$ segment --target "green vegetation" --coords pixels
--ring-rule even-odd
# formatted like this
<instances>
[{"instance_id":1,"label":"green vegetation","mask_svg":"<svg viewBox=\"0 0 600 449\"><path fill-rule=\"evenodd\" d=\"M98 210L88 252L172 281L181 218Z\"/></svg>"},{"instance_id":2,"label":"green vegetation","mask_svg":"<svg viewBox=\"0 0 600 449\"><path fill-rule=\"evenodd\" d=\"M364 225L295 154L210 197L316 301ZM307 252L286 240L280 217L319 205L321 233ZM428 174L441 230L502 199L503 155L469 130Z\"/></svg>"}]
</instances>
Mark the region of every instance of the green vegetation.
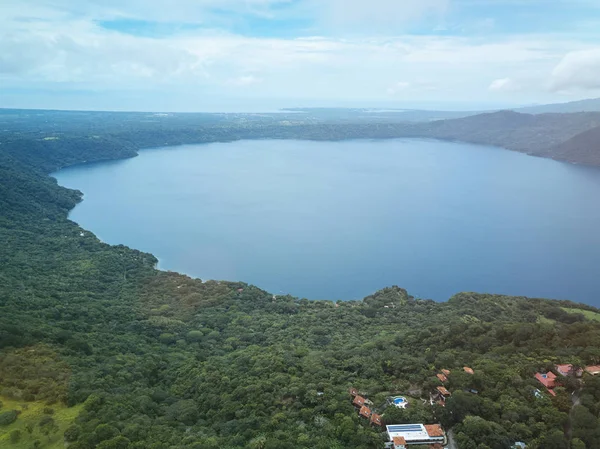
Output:
<instances>
[{"instance_id":1,"label":"green vegetation","mask_svg":"<svg viewBox=\"0 0 600 449\"><path fill-rule=\"evenodd\" d=\"M57 448L69 443L69 449L346 448L382 448L382 431L360 420L347 392L352 385L372 400L387 422L438 422L453 429L461 449L507 448L513 441L525 441L534 449L600 448L600 379L586 375L584 388L573 378L564 378L555 398L533 394L541 386L532 376L538 370L550 370L555 362L582 364L600 363L600 323L589 318L599 312L591 306L538 299L461 293L444 303L415 299L400 287L387 288L361 301L336 303L272 295L256 287L234 282L204 282L174 273L156 271L154 256L122 246L108 246L66 218L81 194L58 186L46 173L72 163L135 155L137 135L145 146L177 143L183 132L163 134L159 126L148 136L143 127L127 123L129 140L106 130L94 129L92 138L84 135L92 125L51 128L61 139L45 140L38 122L32 119L3 132L0 163L0 447ZM185 141L240 138L246 128L213 124L191 130ZM423 403L441 382L434 376L443 368L453 370L446 385L453 394L444 408ZM405 411L384 408L385 397L398 394L410 397L411 406ZM464 364L474 368L474 376L462 372ZM579 402L573 407L571 392L578 391ZM111 130L124 123L122 115Z\"/></svg>"},{"instance_id":2,"label":"green vegetation","mask_svg":"<svg viewBox=\"0 0 600 449\"><path fill-rule=\"evenodd\" d=\"M40 441L38 447L53 449L64 449L64 433L75 420L82 409L81 405L68 407L61 403L57 403L50 406L41 401L28 401L14 400L5 396L0 396L4 405L3 410L10 409L9 413L0 411L0 447L8 447L18 449L29 449L36 446L36 441ZM8 413L14 414L14 419L9 423L5 422L2 417Z\"/></svg>"},{"instance_id":3,"label":"green vegetation","mask_svg":"<svg viewBox=\"0 0 600 449\"><path fill-rule=\"evenodd\" d=\"M580 314L582 314L586 319L596 321L600 321L600 313L592 310L581 309L577 308L571 308L563 307L563 311L564 310L569 313Z\"/></svg>"}]
</instances>

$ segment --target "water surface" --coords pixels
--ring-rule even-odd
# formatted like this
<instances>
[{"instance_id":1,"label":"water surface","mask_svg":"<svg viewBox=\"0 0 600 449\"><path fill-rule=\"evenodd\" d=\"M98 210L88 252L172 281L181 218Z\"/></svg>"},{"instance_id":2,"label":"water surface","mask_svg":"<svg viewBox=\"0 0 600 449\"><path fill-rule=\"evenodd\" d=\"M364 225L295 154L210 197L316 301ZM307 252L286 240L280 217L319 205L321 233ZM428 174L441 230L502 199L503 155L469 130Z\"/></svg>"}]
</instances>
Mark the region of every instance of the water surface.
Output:
<instances>
[{"instance_id":1,"label":"water surface","mask_svg":"<svg viewBox=\"0 0 600 449\"><path fill-rule=\"evenodd\" d=\"M435 141L403 139L397 140L329 142L289 141L247 141L143 150L138 158L67 168L54 175L62 185L84 191L84 201L73 210L70 217L108 243L126 245L155 254L160 260L160 267L206 279L242 280L278 294L287 293L313 299L359 299L384 286L400 285L416 296L444 300L461 290L568 299L600 305L600 232L600 170L561 163L495 148Z\"/></svg>"}]
</instances>

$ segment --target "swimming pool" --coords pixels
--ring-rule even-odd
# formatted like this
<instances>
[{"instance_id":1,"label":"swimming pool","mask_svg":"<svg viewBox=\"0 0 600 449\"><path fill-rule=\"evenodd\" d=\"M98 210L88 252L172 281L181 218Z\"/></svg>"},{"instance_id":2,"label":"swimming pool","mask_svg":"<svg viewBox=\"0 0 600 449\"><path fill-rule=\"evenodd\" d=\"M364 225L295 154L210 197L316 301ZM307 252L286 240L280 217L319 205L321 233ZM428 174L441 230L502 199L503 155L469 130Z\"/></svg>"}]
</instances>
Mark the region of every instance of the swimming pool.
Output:
<instances>
[{"instance_id":1,"label":"swimming pool","mask_svg":"<svg viewBox=\"0 0 600 449\"><path fill-rule=\"evenodd\" d=\"M408 402L405 397L393 397L392 400L395 406L399 408L406 408L406 407L408 404Z\"/></svg>"}]
</instances>

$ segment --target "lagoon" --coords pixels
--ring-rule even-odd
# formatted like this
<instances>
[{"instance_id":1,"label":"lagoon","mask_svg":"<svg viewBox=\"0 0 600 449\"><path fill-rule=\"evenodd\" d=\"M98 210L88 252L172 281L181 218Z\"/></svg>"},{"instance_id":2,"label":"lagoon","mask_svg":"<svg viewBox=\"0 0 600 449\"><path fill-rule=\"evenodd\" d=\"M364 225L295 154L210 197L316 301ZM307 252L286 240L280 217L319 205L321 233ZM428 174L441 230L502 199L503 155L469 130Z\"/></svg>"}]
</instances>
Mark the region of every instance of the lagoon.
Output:
<instances>
[{"instance_id":1,"label":"lagoon","mask_svg":"<svg viewBox=\"0 0 600 449\"><path fill-rule=\"evenodd\" d=\"M137 158L70 167L53 174L61 185L83 191L85 199L71 211L70 218L108 243L125 245L155 254L162 268L205 279L222 279L250 282L275 294L288 294L313 299L359 299L385 286L400 285L417 297L445 300L461 290L574 300L600 306L600 207L600 170L558 162L491 147L417 139L334 141L330 142L263 140L183 146L142 150Z\"/></svg>"}]
</instances>

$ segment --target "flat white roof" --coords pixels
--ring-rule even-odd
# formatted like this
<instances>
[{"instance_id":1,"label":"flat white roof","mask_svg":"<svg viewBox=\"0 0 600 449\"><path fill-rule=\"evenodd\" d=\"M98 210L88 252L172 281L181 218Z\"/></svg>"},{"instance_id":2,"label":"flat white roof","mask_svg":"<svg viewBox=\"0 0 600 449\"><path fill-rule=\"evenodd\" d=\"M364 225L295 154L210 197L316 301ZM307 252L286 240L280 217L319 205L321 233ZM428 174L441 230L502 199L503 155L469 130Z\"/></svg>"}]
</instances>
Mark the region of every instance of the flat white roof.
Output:
<instances>
[{"instance_id":1,"label":"flat white roof","mask_svg":"<svg viewBox=\"0 0 600 449\"><path fill-rule=\"evenodd\" d=\"M385 426L390 439L391 441L395 437L403 437L407 443L416 442L436 442L443 441L444 437L431 437L423 424L403 424L399 425L391 425Z\"/></svg>"}]
</instances>

